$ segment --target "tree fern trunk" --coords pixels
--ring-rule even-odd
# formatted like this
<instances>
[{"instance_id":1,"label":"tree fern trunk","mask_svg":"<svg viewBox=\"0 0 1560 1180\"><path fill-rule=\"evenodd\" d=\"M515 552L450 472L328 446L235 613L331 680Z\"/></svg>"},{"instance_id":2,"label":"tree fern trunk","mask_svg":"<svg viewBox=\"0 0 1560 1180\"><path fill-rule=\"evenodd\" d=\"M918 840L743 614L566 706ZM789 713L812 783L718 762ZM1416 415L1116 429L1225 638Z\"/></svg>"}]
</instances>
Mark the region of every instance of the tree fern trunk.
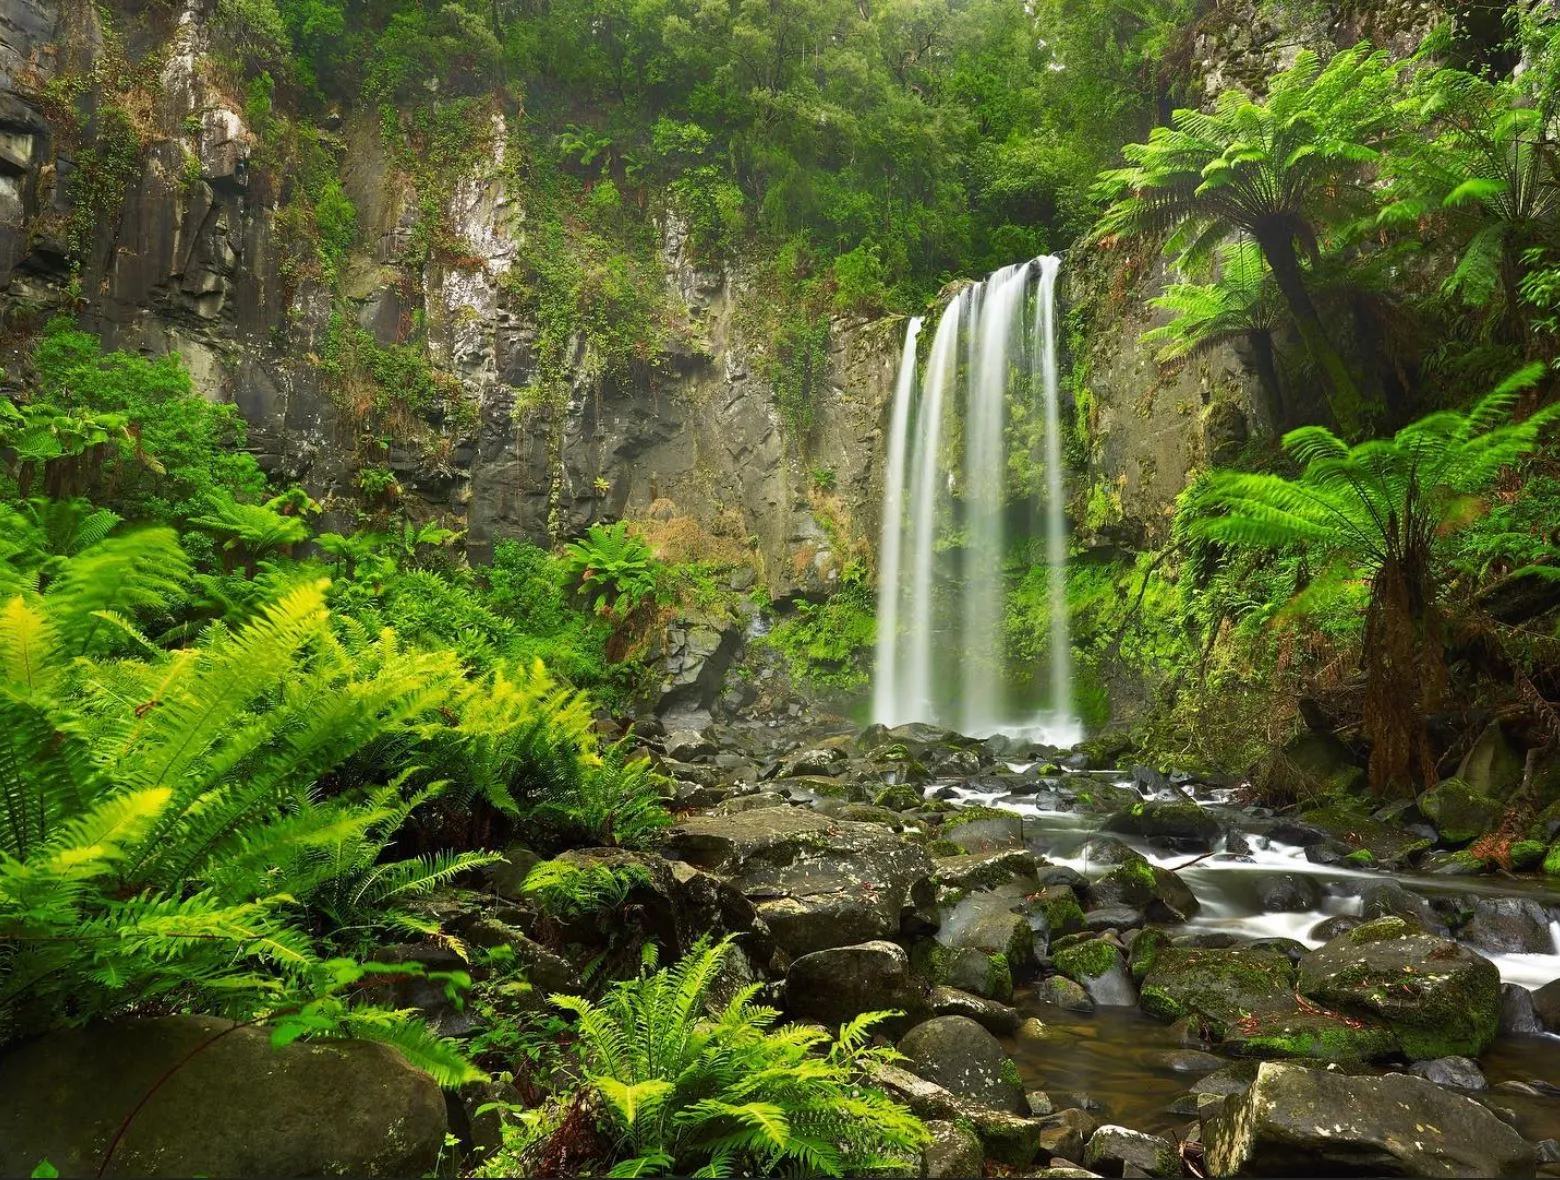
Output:
<instances>
[{"instance_id":1,"label":"tree fern trunk","mask_svg":"<svg viewBox=\"0 0 1560 1180\"><path fill-rule=\"evenodd\" d=\"M1287 415L1270 331L1251 331L1247 335L1259 381L1266 398L1268 411L1275 433L1282 435L1287 425Z\"/></svg>"},{"instance_id":2,"label":"tree fern trunk","mask_svg":"<svg viewBox=\"0 0 1560 1180\"><path fill-rule=\"evenodd\" d=\"M1258 230L1254 235L1274 275L1275 281L1289 309L1299 333L1320 373L1331 410L1338 425L1347 435L1358 434L1363 401L1357 385L1338 350L1334 347L1305 285L1292 234L1282 230Z\"/></svg>"}]
</instances>

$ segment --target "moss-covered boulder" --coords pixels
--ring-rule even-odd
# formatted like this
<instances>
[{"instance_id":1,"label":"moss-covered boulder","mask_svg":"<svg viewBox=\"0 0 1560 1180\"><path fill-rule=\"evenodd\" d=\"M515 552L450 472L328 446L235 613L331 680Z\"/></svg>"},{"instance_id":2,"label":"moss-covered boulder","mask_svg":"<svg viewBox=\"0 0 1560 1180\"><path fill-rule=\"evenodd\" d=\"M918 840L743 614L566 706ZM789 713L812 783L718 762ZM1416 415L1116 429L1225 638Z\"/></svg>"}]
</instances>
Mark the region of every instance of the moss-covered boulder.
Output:
<instances>
[{"instance_id":1,"label":"moss-covered boulder","mask_svg":"<svg viewBox=\"0 0 1560 1180\"><path fill-rule=\"evenodd\" d=\"M1084 927L1084 915L1076 894L1072 888L1065 884L1047 885L1025 903L1024 911L1041 917L1048 936L1053 939L1082 931Z\"/></svg>"},{"instance_id":2,"label":"moss-covered boulder","mask_svg":"<svg viewBox=\"0 0 1560 1180\"><path fill-rule=\"evenodd\" d=\"M1163 946L1152 952L1151 964L1142 981L1141 1006L1146 1014L1168 1023L1190 1016L1198 1018L1213 1036L1221 1037L1236 1023L1256 1012L1286 1010L1292 1000L1296 972L1288 958L1279 952Z\"/></svg>"},{"instance_id":3,"label":"moss-covered boulder","mask_svg":"<svg viewBox=\"0 0 1560 1180\"><path fill-rule=\"evenodd\" d=\"M1017 882L1029 885L1031 891L1039 887L1034 856L1024 849L1003 849L984 853L964 854L938 858L935 865L936 881L939 886L951 890L989 890Z\"/></svg>"},{"instance_id":4,"label":"moss-covered boulder","mask_svg":"<svg viewBox=\"0 0 1560 1180\"><path fill-rule=\"evenodd\" d=\"M1174 847L1208 852L1221 834L1220 823L1200 806L1190 801L1142 801L1111 814L1102 826L1106 831L1141 837Z\"/></svg>"},{"instance_id":5,"label":"moss-covered boulder","mask_svg":"<svg viewBox=\"0 0 1560 1180\"><path fill-rule=\"evenodd\" d=\"M1494 964L1455 942L1433 936L1401 918L1389 917L1369 922L1332 940L1300 961L1297 982L1301 993L1315 1003L1358 1017L1376 1017L1391 1028L1411 1061L1457 1055L1476 1057L1492 1044L1498 1031L1502 1002L1499 973Z\"/></svg>"},{"instance_id":6,"label":"moss-covered boulder","mask_svg":"<svg viewBox=\"0 0 1560 1180\"><path fill-rule=\"evenodd\" d=\"M437 1083L388 1046L363 1040L301 1042L274 1047L269 1030L205 1016L172 1016L55 1032L13 1047L0 1061L0 1176L27 1176L46 1159L64 1176L421 1176L436 1168L448 1128L446 1105Z\"/></svg>"},{"instance_id":7,"label":"moss-covered boulder","mask_svg":"<svg viewBox=\"0 0 1560 1180\"><path fill-rule=\"evenodd\" d=\"M1221 1043L1225 1052L1246 1058L1265 1059L1297 1058L1340 1063L1378 1061L1394 1057L1400 1052L1399 1042L1389 1027L1379 1021L1348 1015L1303 1004L1291 994L1282 1008L1257 1012L1229 1027Z\"/></svg>"},{"instance_id":8,"label":"moss-covered boulder","mask_svg":"<svg viewBox=\"0 0 1560 1180\"><path fill-rule=\"evenodd\" d=\"M1504 808L1494 797L1482 793L1463 781L1455 778L1446 780L1421 794L1416 801L1420 810L1437 830L1443 842L1450 844L1465 844L1498 825Z\"/></svg>"},{"instance_id":9,"label":"moss-covered boulder","mask_svg":"<svg viewBox=\"0 0 1560 1180\"><path fill-rule=\"evenodd\" d=\"M968 807L951 814L944 820L941 837L955 844L965 853L985 853L1000 849L1022 849L1024 845L1024 818L1015 812L989 807Z\"/></svg>"},{"instance_id":10,"label":"moss-covered boulder","mask_svg":"<svg viewBox=\"0 0 1560 1180\"><path fill-rule=\"evenodd\" d=\"M875 795L872 801L875 806L898 812L912 811L921 807L925 801L921 792L915 788L906 784L898 784L886 787Z\"/></svg>"},{"instance_id":11,"label":"moss-covered boulder","mask_svg":"<svg viewBox=\"0 0 1560 1180\"><path fill-rule=\"evenodd\" d=\"M1093 909L1124 906L1143 911L1150 921L1167 922L1182 922L1195 915L1201 906L1194 894L1174 872L1151 864L1142 857L1120 864L1091 886L1089 893Z\"/></svg>"},{"instance_id":12,"label":"moss-covered boulder","mask_svg":"<svg viewBox=\"0 0 1560 1180\"><path fill-rule=\"evenodd\" d=\"M864 1012L896 1009L906 1014L896 1022L900 1030L930 1014L930 989L925 979L913 970L909 957L901 947L885 941L872 941L855 946L830 948L799 957L788 968L785 991L787 1011L796 1017L836 1028Z\"/></svg>"},{"instance_id":13,"label":"moss-covered boulder","mask_svg":"<svg viewBox=\"0 0 1560 1180\"><path fill-rule=\"evenodd\" d=\"M1136 990L1128 973L1120 950L1115 943L1102 938L1092 938L1075 941L1067 940L1067 944L1053 951L1052 960L1057 971L1082 986L1094 1003L1100 1006L1129 1006L1137 1002Z\"/></svg>"}]
</instances>

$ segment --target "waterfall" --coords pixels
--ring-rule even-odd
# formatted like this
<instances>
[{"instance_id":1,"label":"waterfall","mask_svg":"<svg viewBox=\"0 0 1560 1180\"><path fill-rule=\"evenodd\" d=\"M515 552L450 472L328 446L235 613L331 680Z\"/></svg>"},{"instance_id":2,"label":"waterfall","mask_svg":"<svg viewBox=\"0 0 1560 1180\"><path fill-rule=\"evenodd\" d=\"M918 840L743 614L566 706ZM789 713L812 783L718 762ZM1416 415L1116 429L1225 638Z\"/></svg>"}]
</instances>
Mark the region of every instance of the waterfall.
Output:
<instances>
[{"instance_id":1,"label":"waterfall","mask_svg":"<svg viewBox=\"0 0 1560 1180\"><path fill-rule=\"evenodd\" d=\"M1060 261L1049 257L1005 268L956 294L938 321L924 372L917 381L917 349L922 320L910 321L890 414L879 563L879 614L873 694L873 719L891 726L917 720L958 726L970 734L1014 733L1064 744L1082 736L1072 718L1070 642L1065 607L1066 544L1054 294ZM1044 459L1047 482L1043 521L1051 614L1050 707L1043 717L1014 715L1006 698L1003 643L1008 397L1033 395L1044 422ZM939 551L960 547L960 581L949 616L939 619ZM964 417L951 428L946 418L960 411Z\"/></svg>"},{"instance_id":2,"label":"waterfall","mask_svg":"<svg viewBox=\"0 0 1560 1180\"><path fill-rule=\"evenodd\" d=\"M1019 264L998 271L976 289L971 315L971 360L966 382L965 473L964 483L968 540L964 556L964 592L962 596L961 729L972 734L998 727L1002 719L1002 583L999 575L1004 563L1004 511L1006 402L1011 373L1011 345L1018 340L1031 265Z\"/></svg>"},{"instance_id":3,"label":"waterfall","mask_svg":"<svg viewBox=\"0 0 1560 1180\"><path fill-rule=\"evenodd\" d=\"M1044 458L1047 482L1045 532L1050 614L1051 711L1050 726L1053 741L1069 745L1082 739L1082 731L1074 719L1072 696L1072 658L1066 590L1066 525L1064 509L1064 476L1061 453L1058 361L1055 290L1061 260L1053 256L1039 258L1040 283L1037 291L1032 351L1039 354L1040 394L1044 410Z\"/></svg>"},{"instance_id":4,"label":"waterfall","mask_svg":"<svg viewBox=\"0 0 1560 1180\"><path fill-rule=\"evenodd\" d=\"M895 724L910 720L929 719L937 714L931 667L933 632L933 568L935 560L938 470L945 393L957 378L957 348L965 292L959 293L944 312L934 336L917 417L910 504L911 576L909 595L908 655L899 704L900 712Z\"/></svg>"},{"instance_id":5,"label":"waterfall","mask_svg":"<svg viewBox=\"0 0 1560 1180\"><path fill-rule=\"evenodd\" d=\"M899 614L903 592L901 569L905 473L908 459L909 424L916 385L916 351L923 318L910 318L892 404L878 567L879 600L873 708L875 717L900 716L906 712L901 696Z\"/></svg>"}]
</instances>

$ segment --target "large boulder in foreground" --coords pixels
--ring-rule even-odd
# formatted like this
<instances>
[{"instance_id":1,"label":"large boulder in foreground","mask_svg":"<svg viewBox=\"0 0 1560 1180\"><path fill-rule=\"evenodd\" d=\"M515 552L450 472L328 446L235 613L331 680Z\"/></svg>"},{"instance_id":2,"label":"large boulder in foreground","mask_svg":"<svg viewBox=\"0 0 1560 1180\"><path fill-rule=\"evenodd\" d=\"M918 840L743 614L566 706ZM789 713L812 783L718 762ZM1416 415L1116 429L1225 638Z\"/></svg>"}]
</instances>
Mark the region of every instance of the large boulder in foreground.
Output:
<instances>
[{"instance_id":1,"label":"large boulder in foreground","mask_svg":"<svg viewBox=\"0 0 1560 1180\"><path fill-rule=\"evenodd\" d=\"M1299 961L1298 988L1309 999L1350 1014L1378 1018L1390 1027L1410 1061L1456 1056L1478 1057L1494 1040L1499 1028L1502 1000L1499 972L1493 963L1457 943L1430 935L1402 918L1390 917L1369 922L1341 935Z\"/></svg>"},{"instance_id":2,"label":"large boulder in foreground","mask_svg":"<svg viewBox=\"0 0 1560 1180\"><path fill-rule=\"evenodd\" d=\"M301 1042L273 1048L267 1030L202 1016L175 1016L50 1033L15 1048L0 1059L0 1176L26 1176L45 1158L64 1176L417 1176L429 1174L438 1160L448 1126L444 1098L436 1083L387 1046L364 1041ZM125 1121L154 1087L101 1172L104 1155Z\"/></svg>"},{"instance_id":3,"label":"large boulder in foreground","mask_svg":"<svg viewBox=\"0 0 1560 1180\"><path fill-rule=\"evenodd\" d=\"M1467 1176L1499 1177L1532 1175L1535 1164L1534 1149L1483 1105L1422 1079L1394 1073L1380 1077L1352 1077L1286 1063L1265 1062L1246 1093L1227 1099L1221 1111L1203 1121L1207 1169L1212 1176L1289 1176L1354 1175L1448 1177Z\"/></svg>"},{"instance_id":4,"label":"large boulder in foreground","mask_svg":"<svg viewBox=\"0 0 1560 1180\"><path fill-rule=\"evenodd\" d=\"M1029 1114L1029 1108L1022 1083L1014 1065L996 1038L976 1021L962 1016L944 1016L923 1022L910 1030L899 1042L898 1049L907 1059L905 1066L917 1075L961 1097L986 1106L1016 1114Z\"/></svg>"},{"instance_id":5,"label":"large boulder in foreground","mask_svg":"<svg viewBox=\"0 0 1560 1180\"><path fill-rule=\"evenodd\" d=\"M725 877L752 901L778 945L793 957L836 946L845 946L899 935L903 925L924 933L935 925L933 866L924 850L900 839L883 825L836 820L802 808L771 808L728 816L696 816L666 830L660 843L663 854Z\"/></svg>"},{"instance_id":6,"label":"large boulder in foreground","mask_svg":"<svg viewBox=\"0 0 1560 1180\"><path fill-rule=\"evenodd\" d=\"M904 1014L885 1027L889 1030L904 1028L930 1014L929 988L925 980L913 971L907 953L898 945L885 941L874 941L854 946L832 948L807 954L791 962L786 981L786 1006L791 1015L836 1028L864 1012L895 1010Z\"/></svg>"}]
</instances>

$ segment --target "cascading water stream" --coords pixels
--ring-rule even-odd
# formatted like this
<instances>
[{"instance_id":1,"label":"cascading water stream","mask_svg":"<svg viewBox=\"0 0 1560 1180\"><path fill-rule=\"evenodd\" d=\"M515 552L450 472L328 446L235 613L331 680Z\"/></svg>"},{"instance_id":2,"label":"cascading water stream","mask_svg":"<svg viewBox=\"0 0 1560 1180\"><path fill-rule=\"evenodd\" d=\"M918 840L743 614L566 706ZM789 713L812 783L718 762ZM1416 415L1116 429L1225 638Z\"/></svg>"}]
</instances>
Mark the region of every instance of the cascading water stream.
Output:
<instances>
[{"instance_id":1,"label":"cascading water stream","mask_svg":"<svg viewBox=\"0 0 1560 1180\"><path fill-rule=\"evenodd\" d=\"M971 317L971 358L966 384L965 469L964 481L968 543L964 555L964 592L962 596L961 727L964 733L994 732L1003 722L1001 621L1003 604L1004 514L1006 400L1012 371L1012 344L1022 339L1019 331L1031 267L1028 263L1004 267L979 286Z\"/></svg>"},{"instance_id":2,"label":"cascading water stream","mask_svg":"<svg viewBox=\"0 0 1560 1180\"><path fill-rule=\"evenodd\" d=\"M899 613L903 588L901 579L902 525L910 418L916 385L916 360L918 339L924 320L920 317L910 318L892 406L879 559L879 624L876 647L876 670L874 685L874 717L899 716L905 711L901 699Z\"/></svg>"},{"instance_id":3,"label":"cascading water stream","mask_svg":"<svg viewBox=\"0 0 1560 1180\"><path fill-rule=\"evenodd\" d=\"M913 479L911 491L911 578L908 608L909 621L905 681L900 699L901 713L891 724L934 717L936 706L932 683L933 571L935 556L939 453L945 392L956 380L958 334L966 293L960 292L945 311L934 336L917 417L917 434L913 456Z\"/></svg>"},{"instance_id":4,"label":"cascading water stream","mask_svg":"<svg viewBox=\"0 0 1560 1180\"><path fill-rule=\"evenodd\" d=\"M921 721L954 725L975 736L1009 732L1064 745L1082 736L1072 714L1070 642L1065 606L1066 539L1061 456L1055 297L1059 260L1049 257L1004 268L953 297L938 322L923 376L915 379L920 320L911 321L897 380L889 427L879 571L879 628L873 698L874 720L890 725ZM1005 698L1003 639L1008 397L1032 390L1043 418L1047 490L1042 520L1051 604L1050 706L1040 719L1015 717ZM938 552L962 544L962 585L949 618L938 618ZM944 449L950 439L962 446L962 462L950 472ZM950 430L944 418L961 409L962 429Z\"/></svg>"},{"instance_id":5,"label":"cascading water stream","mask_svg":"<svg viewBox=\"0 0 1560 1180\"><path fill-rule=\"evenodd\" d=\"M1072 696L1072 658L1066 590L1066 528L1060 430L1060 402L1055 293L1061 260L1053 256L1039 258L1040 282L1036 298L1033 350L1039 353L1040 394L1044 410L1045 433L1044 458L1047 482L1045 513L1046 558L1049 578L1052 740L1065 746L1082 739L1082 733L1074 718Z\"/></svg>"}]
</instances>

